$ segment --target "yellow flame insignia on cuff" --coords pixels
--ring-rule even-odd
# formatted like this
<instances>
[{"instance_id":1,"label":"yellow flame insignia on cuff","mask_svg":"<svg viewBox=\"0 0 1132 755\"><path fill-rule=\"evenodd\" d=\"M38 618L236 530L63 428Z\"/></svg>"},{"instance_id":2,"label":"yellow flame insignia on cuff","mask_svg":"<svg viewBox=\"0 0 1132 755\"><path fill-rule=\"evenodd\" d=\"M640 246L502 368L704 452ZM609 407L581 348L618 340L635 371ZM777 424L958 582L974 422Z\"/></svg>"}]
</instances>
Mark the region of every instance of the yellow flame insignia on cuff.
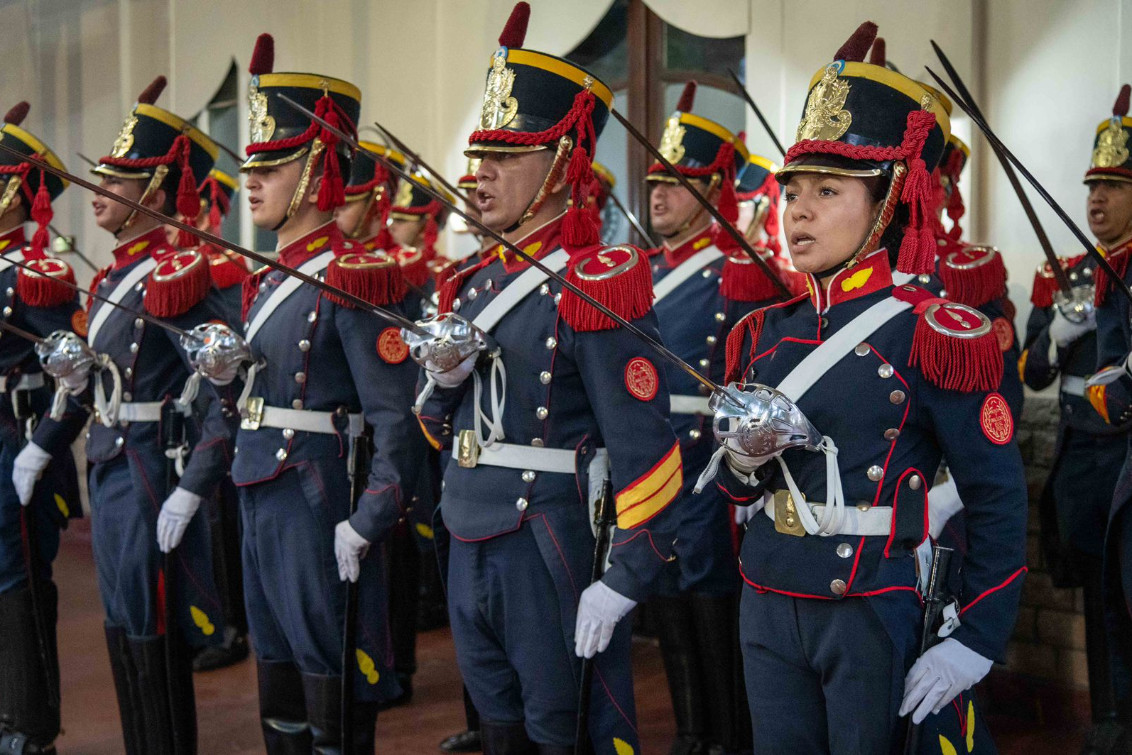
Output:
<instances>
[{"instance_id":1,"label":"yellow flame insignia on cuff","mask_svg":"<svg viewBox=\"0 0 1132 755\"><path fill-rule=\"evenodd\" d=\"M380 675L376 668L373 660L363 649L356 649L356 656L359 669L363 674L370 685L374 685L378 682Z\"/></svg>"},{"instance_id":2,"label":"yellow flame insignia on cuff","mask_svg":"<svg viewBox=\"0 0 1132 755\"><path fill-rule=\"evenodd\" d=\"M215 627L206 613L197 607L190 605L190 614L194 624L200 629L205 636L211 636L215 631Z\"/></svg>"}]
</instances>

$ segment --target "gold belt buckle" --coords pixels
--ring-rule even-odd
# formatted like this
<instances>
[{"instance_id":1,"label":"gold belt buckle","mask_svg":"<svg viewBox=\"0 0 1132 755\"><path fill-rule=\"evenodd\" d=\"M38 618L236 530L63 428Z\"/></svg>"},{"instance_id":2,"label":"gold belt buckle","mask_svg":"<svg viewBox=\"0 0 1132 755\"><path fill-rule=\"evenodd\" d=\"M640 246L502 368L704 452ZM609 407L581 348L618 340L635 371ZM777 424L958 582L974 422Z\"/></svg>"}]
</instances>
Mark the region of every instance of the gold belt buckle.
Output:
<instances>
[{"instance_id":1,"label":"gold belt buckle","mask_svg":"<svg viewBox=\"0 0 1132 755\"><path fill-rule=\"evenodd\" d=\"M262 421L264 412L264 399L261 397L248 397L243 413L240 425L241 429L250 430L259 430Z\"/></svg>"},{"instance_id":2,"label":"gold belt buckle","mask_svg":"<svg viewBox=\"0 0 1132 755\"><path fill-rule=\"evenodd\" d=\"M800 537L807 534L798 514L796 504L789 490L779 490L774 493L774 511L775 527L777 532ZM800 505L806 505L803 499Z\"/></svg>"},{"instance_id":3,"label":"gold belt buckle","mask_svg":"<svg viewBox=\"0 0 1132 755\"><path fill-rule=\"evenodd\" d=\"M457 455L458 466L462 468L474 468L477 466L480 447L474 430L468 429L460 431L458 436Z\"/></svg>"}]
</instances>

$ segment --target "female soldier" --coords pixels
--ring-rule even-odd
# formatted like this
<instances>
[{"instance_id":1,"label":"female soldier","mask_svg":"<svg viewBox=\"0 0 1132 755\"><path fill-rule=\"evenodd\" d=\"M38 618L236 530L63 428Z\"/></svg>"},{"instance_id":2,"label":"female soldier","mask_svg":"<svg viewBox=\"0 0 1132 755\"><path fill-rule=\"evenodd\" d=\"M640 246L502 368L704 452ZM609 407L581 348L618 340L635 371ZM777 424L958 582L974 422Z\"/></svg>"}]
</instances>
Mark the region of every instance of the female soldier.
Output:
<instances>
[{"instance_id":1,"label":"female soldier","mask_svg":"<svg viewBox=\"0 0 1132 755\"><path fill-rule=\"evenodd\" d=\"M1014 619L1023 575L1026 500L1023 470L1006 401L996 391L1003 363L990 322L974 309L938 298L914 285L895 285L893 272L930 273L933 257L930 174L948 138L949 121L938 101L912 79L861 61L877 30L866 23L812 80L798 139L784 160L785 231L795 268L808 275L808 292L786 303L758 310L740 322L728 339L728 392L744 409L717 395L716 431L727 466L717 481L735 504L757 505L742 547L741 640L757 752L888 752L902 744L898 717L909 713L917 723L947 706L947 713L931 720L933 727L974 732L970 703L955 698L982 678L1003 653ZM942 454L946 455L967 511L969 545L961 585L942 641L918 658L922 587L929 545L927 493ZM755 422L759 409L780 422Z\"/></svg>"}]
</instances>

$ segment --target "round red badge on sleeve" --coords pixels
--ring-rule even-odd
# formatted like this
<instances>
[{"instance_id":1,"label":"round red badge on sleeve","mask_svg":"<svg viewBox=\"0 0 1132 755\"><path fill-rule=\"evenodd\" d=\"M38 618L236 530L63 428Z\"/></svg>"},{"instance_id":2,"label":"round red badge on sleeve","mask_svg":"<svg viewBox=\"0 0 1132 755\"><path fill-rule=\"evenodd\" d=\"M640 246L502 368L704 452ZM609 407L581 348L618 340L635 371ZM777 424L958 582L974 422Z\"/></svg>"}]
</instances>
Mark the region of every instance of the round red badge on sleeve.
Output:
<instances>
[{"instance_id":1,"label":"round red badge on sleeve","mask_svg":"<svg viewBox=\"0 0 1132 755\"><path fill-rule=\"evenodd\" d=\"M642 401L650 401L656 396L659 385L659 380L656 368L648 359L641 357L635 357L628 362L625 369L625 383L629 393L634 397Z\"/></svg>"},{"instance_id":2,"label":"round red badge on sleeve","mask_svg":"<svg viewBox=\"0 0 1132 755\"><path fill-rule=\"evenodd\" d=\"M71 321L72 331L81 337L86 338L88 334L88 316L86 310L80 309L72 314Z\"/></svg>"},{"instance_id":3,"label":"round red badge on sleeve","mask_svg":"<svg viewBox=\"0 0 1132 755\"><path fill-rule=\"evenodd\" d=\"M985 436L994 444L1003 445L1011 441L1013 434L1013 419L1008 405L1003 397L997 393L990 393L985 400L980 411L980 425Z\"/></svg>"},{"instance_id":4,"label":"round red badge on sleeve","mask_svg":"<svg viewBox=\"0 0 1132 755\"><path fill-rule=\"evenodd\" d=\"M381 332L377 341L377 352L384 361L390 364L398 364L404 362L409 355L409 349L402 339L398 327L388 327Z\"/></svg>"},{"instance_id":5,"label":"round red badge on sleeve","mask_svg":"<svg viewBox=\"0 0 1132 755\"><path fill-rule=\"evenodd\" d=\"M996 336L1000 350L1005 352L1011 349L1014 344L1014 331L1012 326L1006 318L1002 317L998 317L992 321L992 327Z\"/></svg>"}]
</instances>

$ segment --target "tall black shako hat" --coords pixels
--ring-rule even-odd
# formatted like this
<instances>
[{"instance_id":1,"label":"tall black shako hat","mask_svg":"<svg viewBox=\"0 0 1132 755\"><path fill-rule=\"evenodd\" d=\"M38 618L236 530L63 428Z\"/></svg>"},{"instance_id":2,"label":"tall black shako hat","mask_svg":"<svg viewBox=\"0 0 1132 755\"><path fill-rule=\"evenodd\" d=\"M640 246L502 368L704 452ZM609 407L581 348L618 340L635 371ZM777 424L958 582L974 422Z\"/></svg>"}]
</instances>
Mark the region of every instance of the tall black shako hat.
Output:
<instances>
[{"instance_id":1,"label":"tall black shako hat","mask_svg":"<svg viewBox=\"0 0 1132 755\"><path fill-rule=\"evenodd\" d=\"M349 177L344 189L345 203L364 202L369 205L359 219L357 227L347 235L355 239L368 225L371 217L377 216L380 220L380 230L375 239L374 248L388 249L394 246L387 227L388 216L391 204L391 192L395 191L398 184L398 177L392 173L378 160L358 155L352 162ZM383 157L401 168L405 168L406 160L402 152L373 142L359 141L361 148Z\"/></svg>"},{"instance_id":2,"label":"tall black shako hat","mask_svg":"<svg viewBox=\"0 0 1132 755\"><path fill-rule=\"evenodd\" d=\"M257 38L249 69L252 78L249 93L251 131L246 160L240 170L284 164L306 156L303 175L284 220L294 214L315 165L321 160L322 182L318 197L318 208L323 211L331 210L345 203L343 171L349 175L351 150L331 132L280 99L280 95L285 95L342 131L356 137L356 126L360 113L360 92L356 86L342 80L311 73L274 73L274 41L272 35L264 33ZM347 162L344 171L341 162Z\"/></svg>"},{"instance_id":3,"label":"tall black shako hat","mask_svg":"<svg viewBox=\"0 0 1132 755\"><path fill-rule=\"evenodd\" d=\"M153 192L163 188L167 191L176 186L176 209L189 225L194 223L201 209L198 186L210 172L218 155L218 147L211 139L184 119L154 104L167 85L166 77L158 76L139 95L136 103L126 118L109 154L100 158L97 166L91 169L94 174L130 179L149 179L140 201L144 203ZM181 230L178 240L179 246L188 247L197 244L196 237ZM128 228L137 214L132 211L121 228Z\"/></svg>"},{"instance_id":4,"label":"tall black shako hat","mask_svg":"<svg viewBox=\"0 0 1132 755\"><path fill-rule=\"evenodd\" d=\"M470 135L466 156L476 157L489 152L520 152L555 148L556 156L542 188L515 227L534 215L564 170L571 192L572 203L564 221L562 237L564 246L574 250L600 243L599 229L586 209L587 197L593 178L591 162L598 137L608 118L613 96L609 87L583 68L558 57L522 48L530 12L527 2L518 2L498 40L500 47L492 56L487 76L479 128Z\"/></svg>"},{"instance_id":5,"label":"tall black shako hat","mask_svg":"<svg viewBox=\"0 0 1132 755\"><path fill-rule=\"evenodd\" d=\"M202 183L199 190L201 196L202 210L207 204L209 215L209 226L213 233L217 233L223 221L230 211L232 198L238 190L238 184L234 177L214 167Z\"/></svg>"},{"instance_id":6,"label":"tall black shako hat","mask_svg":"<svg viewBox=\"0 0 1132 755\"><path fill-rule=\"evenodd\" d=\"M737 199L734 184L746 169L749 153L742 139L714 121L692 113L697 85L697 81L689 81L685 85L675 111L667 120L658 150L680 173L689 178L708 179L720 188L718 208L725 219L732 224L738 219ZM678 179L668 174L660 162L654 162L649 168L646 181L676 183Z\"/></svg>"},{"instance_id":7,"label":"tall black shako hat","mask_svg":"<svg viewBox=\"0 0 1132 755\"><path fill-rule=\"evenodd\" d=\"M415 170L410 174L412 181L401 181L392 205L390 215L394 220L425 220L423 239L425 246L432 247L436 242L439 231L447 220L448 208L425 189L429 189L442 195L452 204L457 200L441 186L431 181L421 172Z\"/></svg>"},{"instance_id":8,"label":"tall black shako hat","mask_svg":"<svg viewBox=\"0 0 1132 755\"><path fill-rule=\"evenodd\" d=\"M739 203L765 201L766 205L762 211L762 227L766 237L766 246L776 254L782 250L778 237L780 229L779 222L779 209L780 189L775 176L778 166L769 159L751 152L745 168L736 184L736 195ZM756 213L755 222L759 219Z\"/></svg>"},{"instance_id":9,"label":"tall black shako hat","mask_svg":"<svg viewBox=\"0 0 1132 755\"><path fill-rule=\"evenodd\" d=\"M1129 137L1132 133L1132 118L1128 118L1132 88L1126 83L1121 89L1112 109L1112 116L1097 126L1090 166L1085 175L1085 183L1102 180L1132 182L1132 156L1128 148Z\"/></svg>"},{"instance_id":10,"label":"tall black shako hat","mask_svg":"<svg viewBox=\"0 0 1132 755\"><path fill-rule=\"evenodd\" d=\"M61 194L69 182L40 169L36 169L28 162L8 152L0 152L0 182L4 186L0 195L0 215L7 211L17 191L22 191L28 212L28 217L38 225L32 240L32 253L27 258L37 258L45 256L44 250L48 241L48 225L53 217L51 202ZM21 127L30 109L29 104L24 100L9 110L0 129L0 143L26 156L41 160L61 170L65 170L63 163L41 140Z\"/></svg>"},{"instance_id":11,"label":"tall black shako hat","mask_svg":"<svg viewBox=\"0 0 1132 755\"><path fill-rule=\"evenodd\" d=\"M888 195L871 232L849 263L874 250L900 202L909 207L909 220L899 252L896 269L912 274L931 273L934 269L935 249L933 199L935 194L931 173L938 163L950 133L950 122L942 102L921 84L888 68L862 62L877 33L877 25L866 21L837 52L834 61L817 72L812 79L794 144L788 151L778 175L782 183L794 172L826 173L859 177L886 176L890 178Z\"/></svg>"}]
</instances>

